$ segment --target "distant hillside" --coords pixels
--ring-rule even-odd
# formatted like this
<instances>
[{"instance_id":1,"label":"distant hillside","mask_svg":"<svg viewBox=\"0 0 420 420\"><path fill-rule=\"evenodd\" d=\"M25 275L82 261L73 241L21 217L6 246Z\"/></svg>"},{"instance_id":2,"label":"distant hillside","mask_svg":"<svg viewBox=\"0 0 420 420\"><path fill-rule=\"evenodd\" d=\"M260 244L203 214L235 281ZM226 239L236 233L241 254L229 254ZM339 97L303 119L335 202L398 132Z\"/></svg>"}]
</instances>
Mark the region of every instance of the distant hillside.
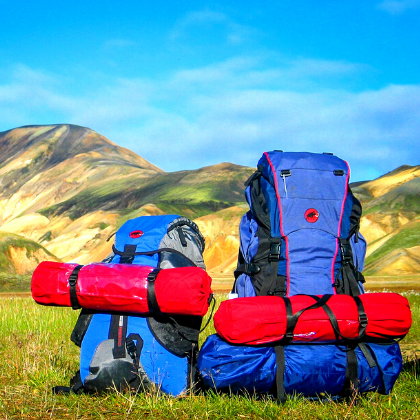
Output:
<instances>
[{"instance_id":1,"label":"distant hillside","mask_svg":"<svg viewBox=\"0 0 420 420\"><path fill-rule=\"evenodd\" d=\"M410 166L404 165L387 174L372 181L366 182L353 188L353 192L361 199L363 207L363 215L361 223L361 231L368 241L368 248L365 273L379 275L395 275L419 273L420 269L420 166Z\"/></svg>"},{"instance_id":2,"label":"distant hillside","mask_svg":"<svg viewBox=\"0 0 420 420\"><path fill-rule=\"evenodd\" d=\"M90 129L73 125L51 125L47 126L26 126L0 133L0 186L0 229L4 231L19 234L40 244L63 260L84 263L101 260L110 252L111 244L105 240L128 219L142 215L171 213L184 215L194 219L205 216L244 202L243 184L254 169L231 164L224 163L191 171L165 172L129 150L122 148Z\"/></svg>"},{"instance_id":3,"label":"distant hillside","mask_svg":"<svg viewBox=\"0 0 420 420\"><path fill-rule=\"evenodd\" d=\"M243 183L255 169L227 163L197 169L167 173L131 151L116 145L101 135L87 128L65 124L42 126L26 126L0 133L0 230L19 235L33 242L24 249L32 249L35 243L62 260L84 263L102 260L111 251L111 242L105 240L128 219L142 215L174 213L187 216L196 221L206 237L205 261L212 274L233 274L239 245L238 231L239 221L246 208ZM375 180L355 183L350 186L363 205L361 231L368 241L368 252L365 274L378 275L395 275L420 273L420 166L403 166ZM10 258L15 251L6 251L4 263L0 264L0 270L13 270Z\"/></svg>"},{"instance_id":4,"label":"distant hillside","mask_svg":"<svg viewBox=\"0 0 420 420\"><path fill-rule=\"evenodd\" d=\"M46 260L58 261L60 260L42 246L35 242L27 239L21 236L4 232L0 232L0 272L12 274L31 274L39 263Z\"/></svg>"}]
</instances>

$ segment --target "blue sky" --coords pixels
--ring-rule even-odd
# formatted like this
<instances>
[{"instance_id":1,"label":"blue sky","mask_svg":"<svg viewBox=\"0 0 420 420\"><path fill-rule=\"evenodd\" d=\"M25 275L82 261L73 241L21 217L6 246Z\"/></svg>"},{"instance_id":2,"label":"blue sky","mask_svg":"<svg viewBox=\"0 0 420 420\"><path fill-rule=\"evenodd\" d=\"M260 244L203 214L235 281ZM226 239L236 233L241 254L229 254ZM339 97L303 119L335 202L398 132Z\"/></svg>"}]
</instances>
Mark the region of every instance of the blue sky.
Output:
<instances>
[{"instance_id":1,"label":"blue sky","mask_svg":"<svg viewBox=\"0 0 420 420\"><path fill-rule=\"evenodd\" d=\"M420 165L420 0L370 0L220 1L107 1L18 1L14 3L0 0L2 27L0 35L0 131L31 124L73 123L94 129L119 145L129 148L166 171L193 169L226 161L254 167L263 151L277 149L288 151L331 152L348 161L352 169L352 181L375 178L403 164Z\"/></svg>"}]
</instances>

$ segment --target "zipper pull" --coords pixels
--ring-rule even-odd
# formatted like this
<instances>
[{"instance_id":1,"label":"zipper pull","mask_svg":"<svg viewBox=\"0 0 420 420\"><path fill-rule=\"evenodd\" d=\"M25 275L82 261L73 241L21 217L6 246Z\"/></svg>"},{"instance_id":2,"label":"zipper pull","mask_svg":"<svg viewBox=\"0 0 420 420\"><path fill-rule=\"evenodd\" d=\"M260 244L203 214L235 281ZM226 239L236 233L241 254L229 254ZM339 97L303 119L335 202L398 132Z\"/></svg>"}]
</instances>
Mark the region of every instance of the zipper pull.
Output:
<instances>
[{"instance_id":1,"label":"zipper pull","mask_svg":"<svg viewBox=\"0 0 420 420\"><path fill-rule=\"evenodd\" d=\"M286 198L288 198L286 183L286 182L285 178L291 176L291 171L289 170L281 170L281 176L283 179L284 187Z\"/></svg>"}]
</instances>

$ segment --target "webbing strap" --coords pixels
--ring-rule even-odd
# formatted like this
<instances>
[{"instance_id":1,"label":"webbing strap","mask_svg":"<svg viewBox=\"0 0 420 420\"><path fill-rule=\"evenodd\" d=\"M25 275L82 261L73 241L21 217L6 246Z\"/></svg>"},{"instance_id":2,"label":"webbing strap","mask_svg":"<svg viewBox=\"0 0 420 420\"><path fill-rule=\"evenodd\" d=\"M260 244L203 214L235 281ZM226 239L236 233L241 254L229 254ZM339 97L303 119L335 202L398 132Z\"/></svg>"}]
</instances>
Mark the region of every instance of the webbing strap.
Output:
<instances>
[{"instance_id":1,"label":"webbing strap","mask_svg":"<svg viewBox=\"0 0 420 420\"><path fill-rule=\"evenodd\" d=\"M285 304L286 314L287 317L286 322L286 332L283 340L290 341L293 339L293 334L297 321L297 319L295 320L290 300L287 296L283 298Z\"/></svg>"},{"instance_id":2,"label":"webbing strap","mask_svg":"<svg viewBox=\"0 0 420 420\"><path fill-rule=\"evenodd\" d=\"M122 254L120 254L120 259L119 263L124 264L131 264L134 258L137 245L133 245L127 244L124 246L124 250Z\"/></svg>"},{"instance_id":3,"label":"webbing strap","mask_svg":"<svg viewBox=\"0 0 420 420\"><path fill-rule=\"evenodd\" d=\"M68 282L70 287L69 289L70 299L71 305L73 310L81 309L81 307L78 301L77 297L76 288L78 276L80 270L83 266L84 265L79 265L75 267L75 268L69 277L69 278Z\"/></svg>"},{"instance_id":4,"label":"webbing strap","mask_svg":"<svg viewBox=\"0 0 420 420\"><path fill-rule=\"evenodd\" d=\"M343 284L337 287L337 292L353 296L357 296L360 295L359 280L364 280L363 276L358 272L354 265L353 260L353 254L350 242L350 239L344 238L340 238L341 261L342 265L338 273L337 274L337 278L341 272Z\"/></svg>"},{"instance_id":5,"label":"webbing strap","mask_svg":"<svg viewBox=\"0 0 420 420\"><path fill-rule=\"evenodd\" d=\"M370 352L368 346L367 348L366 344L361 342L362 343L358 343L358 346L359 348L362 352L369 365L370 368L376 367L377 365L376 361L375 360Z\"/></svg>"},{"instance_id":6,"label":"webbing strap","mask_svg":"<svg viewBox=\"0 0 420 420\"><path fill-rule=\"evenodd\" d=\"M316 303L293 314L291 303L289 298L283 298L285 305L287 320L285 337L284 335L284 340L289 341L293 339L293 333L300 316L306 311L315 309L322 308L328 317L337 339L342 339L346 341L359 341L364 337L368 323L368 319L361 299L357 296L352 297L357 305L359 325L359 332L358 337L354 338L343 336L340 330L337 318L327 303L332 296L327 294L322 296L321 298L317 296L309 296L316 301Z\"/></svg>"},{"instance_id":7,"label":"webbing strap","mask_svg":"<svg viewBox=\"0 0 420 420\"><path fill-rule=\"evenodd\" d=\"M177 227L176 230L178 234L180 241L183 247L187 247L187 243L185 235L181 227Z\"/></svg>"},{"instance_id":8,"label":"webbing strap","mask_svg":"<svg viewBox=\"0 0 420 420\"><path fill-rule=\"evenodd\" d=\"M111 320L108 339L114 339L114 344L113 353L114 359L122 358L126 358L126 346L127 324L127 316L121 315L112 315Z\"/></svg>"},{"instance_id":9,"label":"webbing strap","mask_svg":"<svg viewBox=\"0 0 420 420\"><path fill-rule=\"evenodd\" d=\"M271 295L284 296L286 292L284 276L278 276L278 270L280 255L280 251L281 238L271 236L271 222L267 202L261 188L260 181L262 174L263 167L261 164L255 173L249 178L245 184L249 188L251 213L258 224L257 234L258 238L258 247L257 254L249 261L250 265L246 267L241 266L245 263L240 251L239 255L238 268L235 273L236 278L243 268L250 268L253 272L249 274L257 295ZM257 267L256 271L253 267Z\"/></svg>"},{"instance_id":10,"label":"webbing strap","mask_svg":"<svg viewBox=\"0 0 420 420\"><path fill-rule=\"evenodd\" d=\"M159 272L160 272L160 269L155 269L148 275L147 279L148 283L147 290L147 298L148 306L150 313L156 316L162 315L162 313L159 307L156 296L155 287L155 282Z\"/></svg>"},{"instance_id":11,"label":"webbing strap","mask_svg":"<svg viewBox=\"0 0 420 420\"><path fill-rule=\"evenodd\" d=\"M297 312L293 315L291 304L289 298L283 298L285 303L287 318L287 322L285 338L288 339L292 339L294 330L297 324L299 318L305 311L315 309L322 307L325 311L326 302L330 299L332 295L325 295L321 298L315 296L311 296L316 302L312 305ZM335 321L337 323L335 316L332 314Z\"/></svg>"},{"instance_id":12,"label":"webbing strap","mask_svg":"<svg viewBox=\"0 0 420 420\"><path fill-rule=\"evenodd\" d=\"M357 356L354 348L349 348L348 346L347 351L347 362L345 378L343 389L343 392L345 396L349 397L357 394L359 386L358 375L358 365Z\"/></svg>"},{"instance_id":13,"label":"webbing strap","mask_svg":"<svg viewBox=\"0 0 420 420\"><path fill-rule=\"evenodd\" d=\"M368 319L362 302L359 296L353 296L353 298L357 306L358 313L359 319L359 334L357 339L360 340L365 334L368 323Z\"/></svg>"},{"instance_id":14,"label":"webbing strap","mask_svg":"<svg viewBox=\"0 0 420 420\"><path fill-rule=\"evenodd\" d=\"M285 403L286 399L286 394L284 385L285 363L285 355L284 346L278 345L274 347L276 359L276 379L277 401L280 405L281 404Z\"/></svg>"}]
</instances>

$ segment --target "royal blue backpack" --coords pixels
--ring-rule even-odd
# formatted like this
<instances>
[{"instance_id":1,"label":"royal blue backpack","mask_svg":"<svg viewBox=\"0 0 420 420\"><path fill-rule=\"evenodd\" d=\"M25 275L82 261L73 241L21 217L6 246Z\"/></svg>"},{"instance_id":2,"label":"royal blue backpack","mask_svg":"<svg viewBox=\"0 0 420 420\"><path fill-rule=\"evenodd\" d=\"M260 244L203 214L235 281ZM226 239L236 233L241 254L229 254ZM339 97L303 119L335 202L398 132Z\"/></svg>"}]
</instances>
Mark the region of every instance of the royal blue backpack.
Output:
<instances>
[{"instance_id":1,"label":"royal blue backpack","mask_svg":"<svg viewBox=\"0 0 420 420\"><path fill-rule=\"evenodd\" d=\"M231 297L247 297L263 295L291 296L298 294L316 295L345 294L356 296L364 292L362 273L366 248L366 242L358 230L362 211L360 203L352 193L349 184L350 170L346 162L330 154L265 152L258 163L257 170L246 182L245 196L250 208L240 222L240 248L234 284ZM402 358L398 344L394 342L369 343L295 344L288 343L288 336L277 345L265 347L236 346L225 342L214 334L206 340L199 353L198 366L204 385L216 389L253 392L270 392L277 395L279 401L284 401L287 392L313 397L326 392L333 398L351 396L356 392L377 391L385 394L389 393L402 367Z\"/></svg>"},{"instance_id":2,"label":"royal blue backpack","mask_svg":"<svg viewBox=\"0 0 420 420\"><path fill-rule=\"evenodd\" d=\"M71 383L71 390L75 392L97 392L115 389L121 391L128 389L143 390L155 390L176 396L189 391L195 380L194 368L198 349L198 339L202 318L198 316L166 316L162 314L151 316L142 316L125 313L100 313L86 310L82 310L71 337L72 341L80 347L80 370ZM204 250L204 239L195 223L186 218L173 215L165 216L143 216L126 222L116 233L112 254L103 262L126 264L143 264L162 269L178 267L197 266L205 269L202 254ZM56 392L63 391L63 387L57 387Z\"/></svg>"},{"instance_id":3,"label":"royal blue backpack","mask_svg":"<svg viewBox=\"0 0 420 420\"><path fill-rule=\"evenodd\" d=\"M362 291L364 279L362 274L366 244L365 240L359 233L359 224L362 211L360 203L350 190L349 183L350 170L346 162L330 154L298 153L288 153L274 151L264 153L258 164L257 170L246 183L245 196L251 209L243 216L240 226L240 248L233 292L240 296L269 295L289 296L297 294L328 294L343 293L356 296Z\"/></svg>"}]
</instances>

